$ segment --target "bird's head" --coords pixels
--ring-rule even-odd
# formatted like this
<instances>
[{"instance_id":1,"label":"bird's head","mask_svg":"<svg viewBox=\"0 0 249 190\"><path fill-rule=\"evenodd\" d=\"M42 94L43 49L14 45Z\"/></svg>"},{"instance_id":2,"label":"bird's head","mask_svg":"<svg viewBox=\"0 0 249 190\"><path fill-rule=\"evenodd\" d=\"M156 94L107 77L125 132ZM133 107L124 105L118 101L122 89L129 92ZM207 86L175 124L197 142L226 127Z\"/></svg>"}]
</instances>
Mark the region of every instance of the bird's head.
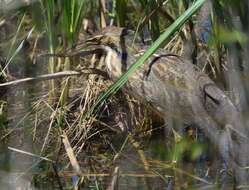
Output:
<instances>
[{"instance_id":1,"label":"bird's head","mask_svg":"<svg viewBox=\"0 0 249 190\"><path fill-rule=\"evenodd\" d=\"M130 31L125 28L110 26L112 27L107 27L105 28L99 33L95 35L91 38L87 40L87 44L91 46L96 46L96 48L100 48L103 52L105 57L105 63L107 67L108 72L114 77L116 78L122 75L125 65L126 67L127 51L127 46L126 41L127 37L131 35L132 31Z\"/></svg>"},{"instance_id":2,"label":"bird's head","mask_svg":"<svg viewBox=\"0 0 249 190\"><path fill-rule=\"evenodd\" d=\"M113 46L119 46L120 44L120 40L121 42L123 37L124 38L130 31L125 28L118 27L112 26L110 26L103 29L98 33L96 33L93 37L88 39L87 42L88 44L99 45L103 45L112 47Z\"/></svg>"}]
</instances>

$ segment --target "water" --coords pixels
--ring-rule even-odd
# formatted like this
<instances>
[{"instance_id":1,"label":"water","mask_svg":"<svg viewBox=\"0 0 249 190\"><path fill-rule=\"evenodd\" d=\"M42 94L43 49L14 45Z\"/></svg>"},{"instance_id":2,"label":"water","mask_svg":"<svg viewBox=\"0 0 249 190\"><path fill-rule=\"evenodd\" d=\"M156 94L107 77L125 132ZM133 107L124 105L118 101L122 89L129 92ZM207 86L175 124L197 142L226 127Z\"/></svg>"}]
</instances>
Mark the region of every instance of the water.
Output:
<instances>
[{"instance_id":1,"label":"water","mask_svg":"<svg viewBox=\"0 0 249 190\"><path fill-rule=\"evenodd\" d=\"M82 170L82 178L77 177L70 164L60 139L61 130L56 124L52 125L48 141L43 152L41 150L50 125L53 109L47 103L47 83L41 83L11 87L0 91L1 98L0 105L0 124L1 128L0 155L0 189L60 189L60 185L65 189L71 189L76 185L78 180L82 181L81 189L105 189L109 186L112 179L111 175L115 168L119 167L118 189L170 189L170 184L174 183L174 189L211 189L220 188L222 176L223 163L218 154L215 146L202 136L201 132L197 132L199 136L198 142L192 139L174 143L173 135L167 136L162 129L157 132L145 137L135 138L137 143L140 144L139 148L126 138L126 134L118 134L108 131L103 126L98 134L99 125L92 127L88 135L95 134L93 138L81 140L78 145L78 137L73 141L75 132L69 133L71 144L76 147L75 152L82 146L77 158ZM249 6L247 1L232 1L228 3L221 1L213 1L215 20L211 20L218 25L220 30L218 34L212 34L210 40L210 19L202 26L208 28L208 32L201 33L201 40L209 45L208 54L216 54L212 58L216 60L210 67L211 71L215 70L214 79L218 81L220 87L225 89L243 116L245 132L248 131L248 102L249 98L248 71L249 66L248 51L248 12ZM46 73L46 59L35 64L29 59L30 53L25 50L20 52L16 59L11 63L9 69L14 78L20 78L37 74ZM10 42L9 34L16 33L17 20L12 19L6 31L0 22L1 58L1 66L10 49L5 45ZM233 189L233 178L228 174L226 185L223 189ZM45 156L56 162L55 167L50 162L39 159L36 155ZM76 126L75 131L80 131L79 136L83 136L85 128L81 126ZM78 110L67 115L65 119L76 118ZM34 110L34 103L40 100L42 103L38 110ZM65 122L62 130L68 130L69 126ZM46 39L42 39L41 47L46 46ZM9 149L9 147L18 148L19 152ZM79 93L83 94L83 90L79 89ZM31 156L26 153L36 154ZM235 157L243 157L242 154ZM0 81L5 79L1 76ZM118 153L118 158L114 160ZM13 7L16 9L19 5ZM77 110L79 106L75 106ZM25 153L19 151L27 151Z\"/></svg>"}]
</instances>

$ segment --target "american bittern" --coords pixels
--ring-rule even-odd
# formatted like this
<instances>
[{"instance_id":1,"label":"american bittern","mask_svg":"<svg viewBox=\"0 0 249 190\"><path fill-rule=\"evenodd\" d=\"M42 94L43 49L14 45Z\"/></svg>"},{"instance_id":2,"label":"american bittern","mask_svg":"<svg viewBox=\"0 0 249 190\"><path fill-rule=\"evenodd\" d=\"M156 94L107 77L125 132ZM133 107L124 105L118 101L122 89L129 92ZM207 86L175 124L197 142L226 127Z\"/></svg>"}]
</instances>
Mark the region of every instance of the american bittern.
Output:
<instances>
[{"instance_id":1,"label":"american bittern","mask_svg":"<svg viewBox=\"0 0 249 190\"><path fill-rule=\"evenodd\" d=\"M145 102L149 103L158 111L166 117L169 116L182 118L184 122L197 122L201 126L206 124L201 124L198 118L207 118L217 121L214 123L223 123L227 121L227 119L231 120L231 114L228 118L224 118L228 114L222 114L232 110L233 113L238 113L235 107L228 97L220 90L208 76L203 73L195 66L181 57L166 51L167 50L160 49L142 66L130 77L126 86L124 87L128 93L130 93ZM123 74L129 67L144 51L144 45L139 41L132 45L132 36L130 36L126 29L115 27L109 27L104 29L100 35L97 35L87 41L89 45L94 45L103 50L107 71L111 79L115 80ZM217 105L226 103L228 108L220 107L216 111Z\"/></svg>"},{"instance_id":2,"label":"american bittern","mask_svg":"<svg viewBox=\"0 0 249 190\"><path fill-rule=\"evenodd\" d=\"M226 145L219 148L222 155L227 161L232 155L232 163L234 167L237 165L244 166L248 163L247 132L242 121L241 115L232 102L216 85L208 76L203 73L195 66L181 57L170 53L160 48L153 56L129 77L128 81L124 88L126 91L144 102L149 103L153 108L164 116L166 122L172 118L181 119L181 123L195 124L201 128L211 140L215 144L223 143ZM108 27L99 34L88 40L88 44L97 47L102 50L107 71L111 79L115 80L123 74L129 67L144 51L145 47L140 39L132 44L133 39L129 31L123 28L113 27ZM242 183L246 183L245 179L248 179L245 172L240 171L236 177ZM240 158L236 157L236 153L242 154ZM228 147L230 151L224 151Z\"/></svg>"}]
</instances>

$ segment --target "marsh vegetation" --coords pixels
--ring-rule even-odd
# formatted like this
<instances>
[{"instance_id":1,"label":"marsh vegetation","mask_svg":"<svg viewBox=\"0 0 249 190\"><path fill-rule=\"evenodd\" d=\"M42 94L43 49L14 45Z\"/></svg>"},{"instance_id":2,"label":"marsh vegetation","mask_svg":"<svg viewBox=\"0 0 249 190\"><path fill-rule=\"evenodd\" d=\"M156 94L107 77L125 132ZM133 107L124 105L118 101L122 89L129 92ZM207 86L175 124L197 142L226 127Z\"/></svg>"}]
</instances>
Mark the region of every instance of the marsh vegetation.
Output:
<instances>
[{"instance_id":1,"label":"marsh vegetation","mask_svg":"<svg viewBox=\"0 0 249 190\"><path fill-rule=\"evenodd\" d=\"M248 111L249 89L248 80L249 58L248 26L249 16L249 2L245 0L220 0L214 1L200 0L32 0L1 0L0 6L0 188L5 189L176 189L248 189L249 146Z\"/></svg>"}]
</instances>

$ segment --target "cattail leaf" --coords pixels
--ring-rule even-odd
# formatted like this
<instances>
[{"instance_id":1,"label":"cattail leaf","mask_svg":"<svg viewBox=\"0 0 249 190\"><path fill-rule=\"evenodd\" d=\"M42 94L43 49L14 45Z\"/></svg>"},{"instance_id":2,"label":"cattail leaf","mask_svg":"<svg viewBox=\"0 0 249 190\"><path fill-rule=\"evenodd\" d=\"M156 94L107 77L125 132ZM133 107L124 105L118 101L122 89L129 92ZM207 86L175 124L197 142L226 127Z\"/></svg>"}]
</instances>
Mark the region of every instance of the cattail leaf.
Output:
<instances>
[{"instance_id":1,"label":"cattail leaf","mask_svg":"<svg viewBox=\"0 0 249 190\"><path fill-rule=\"evenodd\" d=\"M116 92L128 81L128 77L132 75L136 69L138 69L152 54L156 52L156 50L162 46L175 32L179 30L179 29L196 11L204 4L206 0L197 0L171 25L163 32L160 36L146 51L134 64L132 64L128 70L113 84L103 93L99 96L94 104L87 113L84 118L85 119L87 118L96 111L101 104L112 94Z\"/></svg>"}]
</instances>

